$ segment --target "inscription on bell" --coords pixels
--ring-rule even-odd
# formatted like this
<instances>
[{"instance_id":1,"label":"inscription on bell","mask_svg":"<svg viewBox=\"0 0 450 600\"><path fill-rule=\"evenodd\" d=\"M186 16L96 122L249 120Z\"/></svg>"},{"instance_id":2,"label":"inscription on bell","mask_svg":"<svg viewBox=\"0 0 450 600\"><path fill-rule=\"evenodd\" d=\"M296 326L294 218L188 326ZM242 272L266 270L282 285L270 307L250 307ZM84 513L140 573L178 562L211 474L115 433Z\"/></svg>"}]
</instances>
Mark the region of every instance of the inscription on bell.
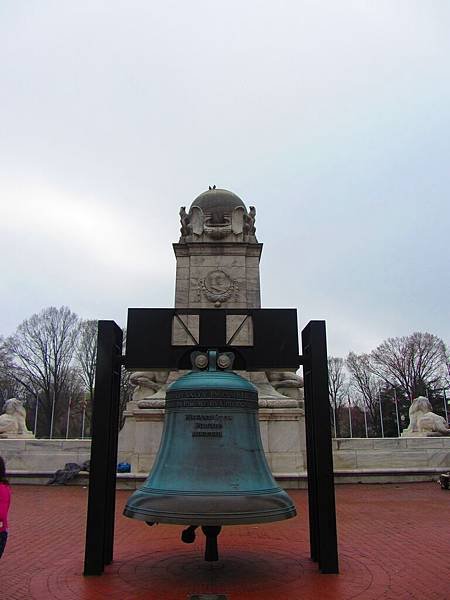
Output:
<instances>
[{"instance_id":1,"label":"inscription on bell","mask_svg":"<svg viewBox=\"0 0 450 600\"><path fill-rule=\"evenodd\" d=\"M234 418L229 415L224 415L216 414L212 415L198 414L185 414L185 420L193 423L192 437L213 438L223 437L223 432L222 432L225 422L231 422Z\"/></svg>"},{"instance_id":2,"label":"inscription on bell","mask_svg":"<svg viewBox=\"0 0 450 600\"><path fill-rule=\"evenodd\" d=\"M223 415L217 414L213 415L201 414L187 414L185 417L186 421L232 421L233 417L230 415Z\"/></svg>"}]
</instances>

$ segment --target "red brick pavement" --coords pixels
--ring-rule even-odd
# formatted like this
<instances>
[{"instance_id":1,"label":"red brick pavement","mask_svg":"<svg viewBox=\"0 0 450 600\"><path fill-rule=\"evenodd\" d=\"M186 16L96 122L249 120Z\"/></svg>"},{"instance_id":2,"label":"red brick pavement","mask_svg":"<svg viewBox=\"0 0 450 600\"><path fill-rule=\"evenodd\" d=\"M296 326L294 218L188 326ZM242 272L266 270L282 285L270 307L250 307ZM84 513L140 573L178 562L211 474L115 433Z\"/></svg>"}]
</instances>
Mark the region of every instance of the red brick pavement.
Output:
<instances>
[{"instance_id":1,"label":"red brick pavement","mask_svg":"<svg viewBox=\"0 0 450 600\"><path fill-rule=\"evenodd\" d=\"M435 482L397 485L339 485L336 490L340 547L340 575L320 575L315 564L309 560L306 491L291 491L301 515L292 520L273 524L225 528L219 538L221 561L210 564L203 562L203 535L191 546L180 542L181 527L160 525L150 528L141 522L127 519L120 514L129 492L117 492L117 507L115 559L102 577L82 577L87 490L79 487L14 486L10 523L10 537L4 556L0 562L0 598L7 600L95 600L187 600L191 594L225 594L229 600L376 599L450 599L450 492L441 490Z\"/></svg>"}]
</instances>

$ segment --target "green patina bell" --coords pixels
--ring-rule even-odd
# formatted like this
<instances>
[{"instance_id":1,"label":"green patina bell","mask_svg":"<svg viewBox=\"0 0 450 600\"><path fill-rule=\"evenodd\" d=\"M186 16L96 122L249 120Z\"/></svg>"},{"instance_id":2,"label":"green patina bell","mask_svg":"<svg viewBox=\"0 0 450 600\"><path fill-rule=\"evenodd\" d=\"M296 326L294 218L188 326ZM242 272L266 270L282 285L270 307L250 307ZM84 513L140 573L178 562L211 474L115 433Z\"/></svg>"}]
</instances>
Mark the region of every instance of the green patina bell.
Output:
<instances>
[{"instance_id":1,"label":"green patina bell","mask_svg":"<svg viewBox=\"0 0 450 600\"><path fill-rule=\"evenodd\" d=\"M268 522L291 518L296 515L296 509L290 497L276 483L267 464L261 440L258 418L258 396L256 386L232 371L218 370L216 363L226 363L222 354L216 362L216 352L209 352L209 369L189 372L170 385L167 391L165 422L161 443L154 467L144 485L129 498L124 510L125 516L149 522L154 522L203 526L208 530L228 525ZM204 365L208 363L207 355L202 355Z\"/></svg>"}]
</instances>

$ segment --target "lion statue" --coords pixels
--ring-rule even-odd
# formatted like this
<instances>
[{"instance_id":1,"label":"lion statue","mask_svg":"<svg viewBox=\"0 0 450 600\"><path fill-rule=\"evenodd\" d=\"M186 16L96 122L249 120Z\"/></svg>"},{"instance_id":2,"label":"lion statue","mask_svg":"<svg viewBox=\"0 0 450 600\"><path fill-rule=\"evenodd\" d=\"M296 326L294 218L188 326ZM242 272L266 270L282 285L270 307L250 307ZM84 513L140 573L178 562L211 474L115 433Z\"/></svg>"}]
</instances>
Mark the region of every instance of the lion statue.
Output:
<instances>
[{"instance_id":1,"label":"lion statue","mask_svg":"<svg viewBox=\"0 0 450 600\"><path fill-rule=\"evenodd\" d=\"M409 416L410 420L409 427L403 431L402 435L422 437L433 436L450 435L450 430L447 423L443 417L433 412L431 404L427 398L423 396L419 396L413 400L409 410Z\"/></svg>"},{"instance_id":2,"label":"lion statue","mask_svg":"<svg viewBox=\"0 0 450 600\"><path fill-rule=\"evenodd\" d=\"M26 428L26 411L21 400L15 398L11 398L6 401L4 405L4 413L0 415L0 438L16 438L20 437L33 438L34 434Z\"/></svg>"}]
</instances>

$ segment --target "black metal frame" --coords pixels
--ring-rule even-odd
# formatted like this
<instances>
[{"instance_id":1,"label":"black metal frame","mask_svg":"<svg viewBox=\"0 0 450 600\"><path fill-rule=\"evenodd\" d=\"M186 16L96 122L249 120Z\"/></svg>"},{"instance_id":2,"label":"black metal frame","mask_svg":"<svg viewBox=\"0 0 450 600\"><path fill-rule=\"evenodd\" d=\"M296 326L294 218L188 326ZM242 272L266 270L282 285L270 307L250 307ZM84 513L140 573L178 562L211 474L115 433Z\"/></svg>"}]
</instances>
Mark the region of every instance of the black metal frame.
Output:
<instances>
[{"instance_id":1,"label":"black metal frame","mask_svg":"<svg viewBox=\"0 0 450 600\"><path fill-rule=\"evenodd\" d=\"M329 408L327 350L325 321L310 321L302 332L302 343L303 355L302 359L304 380L307 457L308 491L310 534L310 554L313 561L318 562L321 573L339 573L336 522L331 427Z\"/></svg>"},{"instance_id":2,"label":"black metal frame","mask_svg":"<svg viewBox=\"0 0 450 600\"><path fill-rule=\"evenodd\" d=\"M329 413L326 332L324 321L311 321L302 331L302 356L298 355L296 311L271 309L240 310L185 309L177 314L199 314L202 320L200 340L212 345L235 350L236 348L214 343L223 339L225 314L250 314L257 324L255 329L264 335L255 335L256 351L248 352L248 348L238 348L243 360L248 359L248 370L263 368L277 360L286 367L303 365L304 379L310 533L310 558L318 564L321 573L338 573L338 555L330 420ZM115 497L121 363L128 368L162 368L161 355L148 350L149 329L159 320L152 317L163 317L158 331L150 330L156 347L166 346L164 367L184 365L186 352L201 349L201 345L171 350L167 341L171 336L171 321L175 313L174 309L129 309L140 311L132 327L130 349L122 358L122 330L112 321L99 321L95 389L92 420L92 437L84 575L102 575L104 567L113 561ZM267 351L267 336L277 319L281 326L273 335L278 342ZM289 339L280 345L280 331L285 332ZM290 323L297 341L292 340L293 331L285 329ZM269 317L270 327L264 322ZM206 324L212 328L208 334ZM296 347L295 361L292 354ZM128 330L127 347L130 339ZM278 359L273 355L278 351ZM167 337L161 341L162 334ZM152 310L156 311L148 318Z\"/></svg>"},{"instance_id":3,"label":"black metal frame","mask_svg":"<svg viewBox=\"0 0 450 600\"><path fill-rule=\"evenodd\" d=\"M104 567L113 561L116 474L120 395L121 364L123 333L114 321L98 321L98 341L95 388L92 417L92 435L90 469L84 571L84 575L99 575L103 573Z\"/></svg>"}]
</instances>

